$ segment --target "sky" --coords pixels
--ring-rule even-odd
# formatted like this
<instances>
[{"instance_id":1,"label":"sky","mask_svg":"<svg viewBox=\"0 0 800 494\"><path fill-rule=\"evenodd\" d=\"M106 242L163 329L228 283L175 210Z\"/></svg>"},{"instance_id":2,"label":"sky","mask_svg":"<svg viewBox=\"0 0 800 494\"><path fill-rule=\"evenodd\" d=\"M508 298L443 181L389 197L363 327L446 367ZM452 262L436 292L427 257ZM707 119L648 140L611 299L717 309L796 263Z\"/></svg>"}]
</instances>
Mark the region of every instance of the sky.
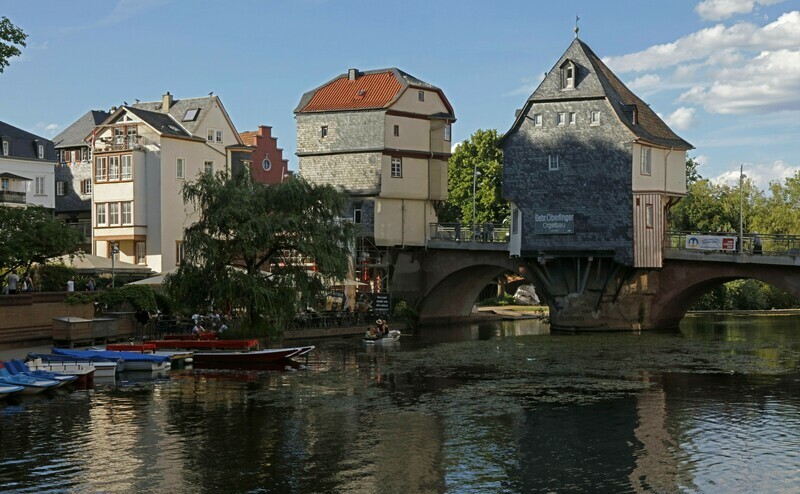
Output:
<instances>
[{"instance_id":1,"label":"sky","mask_svg":"<svg viewBox=\"0 0 800 494\"><path fill-rule=\"evenodd\" d=\"M503 134L511 127L515 114L571 43L578 15L579 35L631 89L654 109L676 133L696 147L688 154L698 160L702 177L733 184L738 181L741 164L747 177L763 188L800 171L800 0L580 0L553 2L522 0L399 0L246 0L225 2L202 0L110 0L70 2L51 0L16 0L3 2L1 14L28 34L27 46L0 75L0 120L50 139L91 109L108 109L134 100L157 101L168 90L176 99L218 95L239 132L270 125L293 171L297 169L294 110L303 94L352 68L363 70L396 67L442 89L454 108L453 142L463 141L478 129L496 129Z\"/></svg>"}]
</instances>

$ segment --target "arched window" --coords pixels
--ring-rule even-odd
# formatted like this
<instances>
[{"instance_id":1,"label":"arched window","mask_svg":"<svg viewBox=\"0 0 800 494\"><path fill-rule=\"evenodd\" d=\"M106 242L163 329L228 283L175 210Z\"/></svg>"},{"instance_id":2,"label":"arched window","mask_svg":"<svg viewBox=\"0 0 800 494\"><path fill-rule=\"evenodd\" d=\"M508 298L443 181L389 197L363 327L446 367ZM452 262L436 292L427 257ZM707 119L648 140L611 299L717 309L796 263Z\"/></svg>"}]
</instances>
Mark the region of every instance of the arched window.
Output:
<instances>
[{"instance_id":1,"label":"arched window","mask_svg":"<svg viewBox=\"0 0 800 494\"><path fill-rule=\"evenodd\" d=\"M265 158L262 163L262 167L264 171L269 171L271 168L271 163L269 159L267 158Z\"/></svg>"},{"instance_id":2,"label":"arched window","mask_svg":"<svg viewBox=\"0 0 800 494\"><path fill-rule=\"evenodd\" d=\"M575 84L577 68L573 62L567 59L561 66L561 89L575 89Z\"/></svg>"}]
</instances>

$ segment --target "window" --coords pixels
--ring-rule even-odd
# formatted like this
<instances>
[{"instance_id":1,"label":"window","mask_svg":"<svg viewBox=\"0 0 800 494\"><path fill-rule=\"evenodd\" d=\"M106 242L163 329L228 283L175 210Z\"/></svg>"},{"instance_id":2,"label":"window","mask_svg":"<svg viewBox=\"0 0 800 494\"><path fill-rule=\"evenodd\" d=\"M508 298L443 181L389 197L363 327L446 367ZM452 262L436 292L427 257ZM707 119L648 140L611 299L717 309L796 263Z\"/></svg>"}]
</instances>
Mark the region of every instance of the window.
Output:
<instances>
[{"instance_id":1,"label":"window","mask_svg":"<svg viewBox=\"0 0 800 494\"><path fill-rule=\"evenodd\" d=\"M451 134L452 130L451 127L451 123L450 125L449 123L445 125L444 130L444 140L449 142L450 140L451 142Z\"/></svg>"},{"instance_id":2,"label":"window","mask_svg":"<svg viewBox=\"0 0 800 494\"><path fill-rule=\"evenodd\" d=\"M9 142L4 140L2 143L2 149L3 155L8 156L9 154Z\"/></svg>"},{"instance_id":3,"label":"window","mask_svg":"<svg viewBox=\"0 0 800 494\"><path fill-rule=\"evenodd\" d=\"M205 162L204 160L204 172L207 173L212 173L213 175L214 169L214 161L210 160L206 160Z\"/></svg>"},{"instance_id":4,"label":"window","mask_svg":"<svg viewBox=\"0 0 800 494\"><path fill-rule=\"evenodd\" d=\"M177 158L176 163L176 179L181 180L185 179L185 158Z\"/></svg>"},{"instance_id":5,"label":"window","mask_svg":"<svg viewBox=\"0 0 800 494\"><path fill-rule=\"evenodd\" d=\"M358 204L354 204L353 215L353 223L358 224L362 223L361 222L362 214L362 203L356 203Z\"/></svg>"},{"instance_id":6,"label":"window","mask_svg":"<svg viewBox=\"0 0 800 494\"><path fill-rule=\"evenodd\" d=\"M10 182L8 178L3 178L1 179L0 180L0 190L7 191L10 189Z\"/></svg>"},{"instance_id":7,"label":"window","mask_svg":"<svg viewBox=\"0 0 800 494\"><path fill-rule=\"evenodd\" d=\"M590 125L599 125L600 123L600 112L598 111L591 111L590 116Z\"/></svg>"},{"instance_id":8,"label":"window","mask_svg":"<svg viewBox=\"0 0 800 494\"><path fill-rule=\"evenodd\" d=\"M132 155L121 155L121 180L132 180Z\"/></svg>"},{"instance_id":9,"label":"window","mask_svg":"<svg viewBox=\"0 0 800 494\"><path fill-rule=\"evenodd\" d=\"M81 181L81 194L86 195L90 195L92 192L92 183L91 179L85 179Z\"/></svg>"},{"instance_id":10,"label":"window","mask_svg":"<svg viewBox=\"0 0 800 494\"><path fill-rule=\"evenodd\" d=\"M269 171L271 168L271 163L269 159L267 158L265 158L262 162L262 169L265 171Z\"/></svg>"},{"instance_id":11,"label":"window","mask_svg":"<svg viewBox=\"0 0 800 494\"><path fill-rule=\"evenodd\" d=\"M89 158L88 157L89 149L86 147L84 147L80 149L81 155L81 160L84 161L88 161Z\"/></svg>"},{"instance_id":12,"label":"window","mask_svg":"<svg viewBox=\"0 0 800 494\"><path fill-rule=\"evenodd\" d=\"M138 139L137 132L137 127L126 127L127 143L127 148L130 149L134 147L137 143Z\"/></svg>"},{"instance_id":13,"label":"window","mask_svg":"<svg viewBox=\"0 0 800 494\"><path fill-rule=\"evenodd\" d=\"M328 134L328 126L321 126L321 128L320 132L321 138L326 138Z\"/></svg>"},{"instance_id":14,"label":"window","mask_svg":"<svg viewBox=\"0 0 800 494\"><path fill-rule=\"evenodd\" d=\"M176 265L179 265L184 258L185 253L183 241L176 241Z\"/></svg>"},{"instance_id":15,"label":"window","mask_svg":"<svg viewBox=\"0 0 800 494\"><path fill-rule=\"evenodd\" d=\"M98 203L96 206L96 225L104 225L107 223L106 212L106 204Z\"/></svg>"},{"instance_id":16,"label":"window","mask_svg":"<svg viewBox=\"0 0 800 494\"><path fill-rule=\"evenodd\" d=\"M216 142L218 143L222 143L223 141L223 131L221 130L216 130L215 133Z\"/></svg>"},{"instance_id":17,"label":"window","mask_svg":"<svg viewBox=\"0 0 800 494\"><path fill-rule=\"evenodd\" d=\"M574 112L569 112L569 124L571 125L575 125L576 123L576 113Z\"/></svg>"},{"instance_id":18,"label":"window","mask_svg":"<svg viewBox=\"0 0 800 494\"><path fill-rule=\"evenodd\" d=\"M66 182L62 181L58 181L57 183L56 181L56 195L59 196L63 196L65 195L66 187Z\"/></svg>"},{"instance_id":19,"label":"window","mask_svg":"<svg viewBox=\"0 0 800 494\"><path fill-rule=\"evenodd\" d=\"M560 126L564 126L566 121L566 113L564 112L561 112L557 113L557 125Z\"/></svg>"},{"instance_id":20,"label":"window","mask_svg":"<svg viewBox=\"0 0 800 494\"><path fill-rule=\"evenodd\" d=\"M194 108L196 109L188 109L185 113L183 118L182 121L192 121L196 120L200 110L199 108Z\"/></svg>"},{"instance_id":21,"label":"window","mask_svg":"<svg viewBox=\"0 0 800 494\"><path fill-rule=\"evenodd\" d=\"M95 182L101 182L107 180L107 162L106 157L96 157L95 176Z\"/></svg>"},{"instance_id":22,"label":"window","mask_svg":"<svg viewBox=\"0 0 800 494\"><path fill-rule=\"evenodd\" d=\"M420 102L424 102L425 100L425 92L423 91L419 91L418 94L418 99Z\"/></svg>"},{"instance_id":23,"label":"window","mask_svg":"<svg viewBox=\"0 0 800 494\"><path fill-rule=\"evenodd\" d=\"M45 179L46 178L38 176L40 177L35 177L35 195L45 195Z\"/></svg>"},{"instance_id":24,"label":"window","mask_svg":"<svg viewBox=\"0 0 800 494\"><path fill-rule=\"evenodd\" d=\"M519 209L514 208L512 215L512 232L510 233L515 234L515 235L519 233L519 228L520 218Z\"/></svg>"},{"instance_id":25,"label":"window","mask_svg":"<svg viewBox=\"0 0 800 494\"><path fill-rule=\"evenodd\" d=\"M645 204L645 216L646 228L652 229L654 225L654 211L653 204Z\"/></svg>"},{"instance_id":26,"label":"window","mask_svg":"<svg viewBox=\"0 0 800 494\"><path fill-rule=\"evenodd\" d=\"M532 120L533 118L534 125L540 127L542 126L543 120L542 114L534 114Z\"/></svg>"},{"instance_id":27,"label":"window","mask_svg":"<svg viewBox=\"0 0 800 494\"><path fill-rule=\"evenodd\" d=\"M120 180L120 156L109 156L108 159L109 166L108 169L108 181L115 180Z\"/></svg>"},{"instance_id":28,"label":"window","mask_svg":"<svg viewBox=\"0 0 800 494\"><path fill-rule=\"evenodd\" d=\"M37 149L38 147L38 158L40 159L44 159L44 145L42 144L38 144Z\"/></svg>"},{"instance_id":29,"label":"window","mask_svg":"<svg viewBox=\"0 0 800 494\"><path fill-rule=\"evenodd\" d=\"M133 220L132 215L133 212L132 207L132 201L126 202L121 202L122 214L122 225L129 225L133 224Z\"/></svg>"},{"instance_id":30,"label":"window","mask_svg":"<svg viewBox=\"0 0 800 494\"><path fill-rule=\"evenodd\" d=\"M399 125L394 125L393 128L393 134L395 137L399 137L400 133L400 130Z\"/></svg>"},{"instance_id":31,"label":"window","mask_svg":"<svg viewBox=\"0 0 800 494\"><path fill-rule=\"evenodd\" d=\"M554 170L559 170L560 166L560 160L559 155L550 155L549 154L548 159L549 170L553 171Z\"/></svg>"},{"instance_id":32,"label":"window","mask_svg":"<svg viewBox=\"0 0 800 494\"><path fill-rule=\"evenodd\" d=\"M111 202L113 203L108 203L109 225L120 225L120 203Z\"/></svg>"},{"instance_id":33,"label":"window","mask_svg":"<svg viewBox=\"0 0 800 494\"><path fill-rule=\"evenodd\" d=\"M575 85L575 80L576 68L575 64L571 61L567 60L564 64L561 65L561 89L574 89Z\"/></svg>"},{"instance_id":34,"label":"window","mask_svg":"<svg viewBox=\"0 0 800 494\"><path fill-rule=\"evenodd\" d=\"M207 134L207 142L213 142L214 138L214 129L208 129Z\"/></svg>"},{"instance_id":35,"label":"window","mask_svg":"<svg viewBox=\"0 0 800 494\"><path fill-rule=\"evenodd\" d=\"M402 158L397 157L393 157L391 160L391 178L402 178Z\"/></svg>"},{"instance_id":36,"label":"window","mask_svg":"<svg viewBox=\"0 0 800 494\"><path fill-rule=\"evenodd\" d=\"M651 148L642 146L640 156L640 173L643 175L651 175Z\"/></svg>"},{"instance_id":37,"label":"window","mask_svg":"<svg viewBox=\"0 0 800 494\"><path fill-rule=\"evenodd\" d=\"M136 242L135 247L135 260L136 264L146 264L146 242Z\"/></svg>"},{"instance_id":38,"label":"window","mask_svg":"<svg viewBox=\"0 0 800 494\"><path fill-rule=\"evenodd\" d=\"M124 142L124 128L120 127L116 127L113 132L114 134L114 141L113 141L115 145L122 145Z\"/></svg>"}]
</instances>

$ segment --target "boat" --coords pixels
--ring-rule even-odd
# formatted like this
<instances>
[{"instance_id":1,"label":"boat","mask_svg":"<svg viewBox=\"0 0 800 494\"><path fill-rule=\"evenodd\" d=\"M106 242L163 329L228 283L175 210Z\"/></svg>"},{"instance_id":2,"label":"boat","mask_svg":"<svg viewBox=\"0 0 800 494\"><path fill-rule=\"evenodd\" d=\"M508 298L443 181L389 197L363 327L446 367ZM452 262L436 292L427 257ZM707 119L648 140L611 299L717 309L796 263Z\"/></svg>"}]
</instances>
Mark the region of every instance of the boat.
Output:
<instances>
[{"instance_id":1,"label":"boat","mask_svg":"<svg viewBox=\"0 0 800 494\"><path fill-rule=\"evenodd\" d=\"M3 363L0 361L0 385L9 385L22 386L21 394L38 394L48 389L52 389L60 385L57 381L49 379L45 379L24 375L13 375L5 368Z\"/></svg>"},{"instance_id":2,"label":"boat","mask_svg":"<svg viewBox=\"0 0 800 494\"><path fill-rule=\"evenodd\" d=\"M155 371L167 369L170 365L170 358L166 356L146 354L134 352L99 350L77 350L57 348L53 348L53 353L59 355L64 355L82 358L101 358L117 360L122 360L117 366L118 371Z\"/></svg>"},{"instance_id":3,"label":"boat","mask_svg":"<svg viewBox=\"0 0 800 494\"><path fill-rule=\"evenodd\" d=\"M373 338L366 337L362 340L368 344L381 344L395 342L400 339L401 333L399 330L390 330L387 334L379 337Z\"/></svg>"},{"instance_id":4,"label":"boat","mask_svg":"<svg viewBox=\"0 0 800 494\"><path fill-rule=\"evenodd\" d=\"M306 346L302 347L297 347L299 348L298 352L294 354L291 358L295 358L307 355L309 353L316 348L314 347L316 346Z\"/></svg>"},{"instance_id":5,"label":"boat","mask_svg":"<svg viewBox=\"0 0 800 494\"><path fill-rule=\"evenodd\" d=\"M75 382L79 379L77 375L60 373L42 370L31 370L22 360L12 360L4 362L5 367L11 375L26 375L38 378L55 380L60 384L55 387L61 387Z\"/></svg>"},{"instance_id":6,"label":"boat","mask_svg":"<svg viewBox=\"0 0 800 494\"><path fill-rule=\"evenodd\" d=\"M257 339L223 340L171 340L148 340L147 344L152 345L157 349L180 349L203 350L245 350L258 349L259 343Z\"/></svg>"},{"instance_id":7,"label":"boat","mask_svg":"<svg viewBox=\"0 0 800 494\"><path fill-rule=\"evenodd\" d=\"M315 348L311 347L299 347L257 350L240 352L217 351L211 352L195 352L193 358L193 365L200 367L216 367L220 366L229 367L238 367L257 366L263 364L268 364L287 360L297 355L301 352L305 355Z\"/></svg>"},{"instance_id":8,"label":"boat","mask_svg":"<svg viewBox=\"0 0 800 494\"><path fill-rule=\"evenodd\" d=\"M45 354L29 353L27 357L29 368L80 375L93 369L93 376L100 379L107 378L114 378L115 374L118 370L119 359L92 358L63 355Z\"/></svg>"},{"instance_id":9,"label":"boat","mask_svg":"<svg viewBox=\"0 0 800 494\"><path fill-rule=\"evenodd\" d=\"M147 343L138 344L126 343L121 344L106 344L106 350L111 351L126 351L144 353L154 353L156 349L155 345Z\"/></svg>"},{"instance_id":10,"label":"boat","mask_svg":"<svg viewBox=\"0 0 800 494\"><path fill-rule=\"evenodd\" d=\"M23 386L8 384L4 383L0 383L0 401L25 389Z\"/></svg>"},{"instance_id":11,"label":"boat","mask_svg":"<svg viewBox=\"0 0 800 494\"><path fill-rule=\"evenodd\" d=\"M218 338L218 334L214 331L211 331L198 334L189 333L173 334L166 334L162 335L162 340L215 340Z\"/></svg>"}]
</instances>

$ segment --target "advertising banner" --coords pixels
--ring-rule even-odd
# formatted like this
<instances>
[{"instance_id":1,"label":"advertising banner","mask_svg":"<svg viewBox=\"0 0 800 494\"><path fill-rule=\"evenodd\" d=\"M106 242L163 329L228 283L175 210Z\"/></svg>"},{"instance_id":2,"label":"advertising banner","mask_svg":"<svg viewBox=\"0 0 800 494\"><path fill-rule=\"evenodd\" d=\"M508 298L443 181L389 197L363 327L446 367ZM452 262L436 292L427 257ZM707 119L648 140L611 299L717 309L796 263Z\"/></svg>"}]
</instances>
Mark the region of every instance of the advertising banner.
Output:
<instances>
[{"instance_id":1,"label":"advertising banner","mask_svg":"<svg viewBox=\"0 0 800 494\"><path fill-rule=\"evenodd\" d=\"M574 213L554 212L546 213L534 213L534 234L574 234Z\"/></svg>"},{"instance_id":2,"label":"advertising banner","mask_svg":"<svg viewBox=\"0 0 800 494\"><path fill-rule=\"evenodd\" d=\"M688 250L707 250L728 251L732 252L736 250L736 237L732 236L693 235L688 235L686 238L686 243L685 248Z\"/></svg>"}]
</instances>

